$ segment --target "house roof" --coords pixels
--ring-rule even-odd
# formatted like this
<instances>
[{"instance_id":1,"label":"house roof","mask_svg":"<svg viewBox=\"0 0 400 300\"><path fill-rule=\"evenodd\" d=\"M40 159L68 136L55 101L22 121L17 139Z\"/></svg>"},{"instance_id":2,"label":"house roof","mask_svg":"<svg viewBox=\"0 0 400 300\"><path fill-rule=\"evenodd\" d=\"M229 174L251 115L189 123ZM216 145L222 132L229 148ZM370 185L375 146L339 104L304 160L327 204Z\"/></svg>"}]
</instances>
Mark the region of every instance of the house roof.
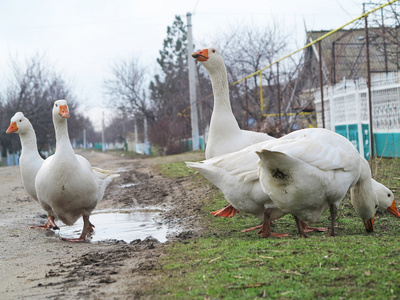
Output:
<instances>
[{"instance_id":1,"label":"house roof","mask_svg":"<svg viewBox=\"0 0 400 300\"><path fill-rule=\"evenodd\" d=\"M321 42L321 46L322 60L325 77L324 81L333 84L345 78L355 78L366 77L367 72L366 57L365 28L360 29L341 30L325 38ZM399 55L400 33L399 28L383 27L378 28L368 28L369 36L370 68L371 72L384 72L397 71L399 68ZM305 51L306 63L305 67L318 70L318 44L313 47L308 47ZM312 31L307 33L307 43L313 41L329 32L330 31Z\"/></svg>"}]
</instances>

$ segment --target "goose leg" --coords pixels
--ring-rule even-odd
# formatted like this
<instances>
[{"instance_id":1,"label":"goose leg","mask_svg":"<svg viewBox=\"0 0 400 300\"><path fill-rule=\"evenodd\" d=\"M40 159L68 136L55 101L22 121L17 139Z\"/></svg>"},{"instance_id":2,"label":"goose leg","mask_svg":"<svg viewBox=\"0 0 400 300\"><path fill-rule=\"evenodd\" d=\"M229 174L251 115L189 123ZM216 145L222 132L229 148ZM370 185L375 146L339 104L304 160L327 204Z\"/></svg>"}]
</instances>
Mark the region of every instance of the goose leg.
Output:
<instances>
[{"instance_id":1,"label":"goose leg","mask_svg":"<svg viewBox=\"0 0 400 300\"><path fill-rule=\"evenodd\" d=\"M240 212L236 209L230 204L229 205L219 210L210 213L217 217L226 217L228 218L233 216L238 213Z\"/></svg>"},{"instance_id":2,"label":"goose leg","mask_svg":"<svg viewBox=\"0 0 400 300\"><path fill-rule=\"evenodd\" d=\"M314 232L324 232L328 231L328 228L323 227L325 228L312 227L308 226L309 225L305 222L301 220L300 221L302 226L305 233Z\"/></svg>"},{"instance_id":3,"label":"goose leg","mask_svg":"<svg viewBox=\"0 0 400 300\"><path fill-rule=\"evenodd\" d=\"M48 216L46 223L43 225L32 226L28 226L28 228L37 228L47 230L53 229L54 230L59 230L59 227L55 224L54 217L55 216Z\"/></svg>"},{"instance_id":4,"label":"goose leg","mask_svg":"<svg viewBox=\"0 0 400 300\"><path fill-rule=\"evenodd\" d=\"M333 204L331 204L330 207L331 226L330 230L327 236L330 237L336 236L336 233L334 232L334 228L337 215L337 207Z\"/></svg>"},{"instance_id":5,"label":"goose leg","mask_svg":"<svg viewBox=\"0 0 400 300\"><path fill-rule=\"evenodd\" d=\"M89 223L90 227L89 228L89 233L93 233L94 231L93 227L94 229L95 227L90 221Z\"/></svg>"},{"instance_id":6,"label":"goose leg","mask_svg":"<svg viewBox=\"0 0 400 300\"><path fill-rule=\"evenodd\" d=\"M89 218L89 216L83 216L83 222L84 220L83 228L82 232L79 238L75 238L69 239L65 238L61 238L62 240L72 242L84 242L88 234L92 233L94 231L93 229L94 225L90 223Z\"/></svg>"},{"instance_id":7,"label":"goose leg","mask_svg":"<svg viewBox=\"0 0 400 300\"><path fill-rule=\"evenodd\" d=\"M270 208L264 210L264 219L258 234L262 234L261 235L262 238L271 237L285 237L289 236L289 234L283 233L283 234L271 232L271 217L272 209Z\"/></svg>"},{"instance_id":8,"label":"goose leg","mask_svg":"<svg viewBox=\"0 0 400 300\"><path fill-rule=\"evenodd\" d=\"M302 222L297 216L293 215L295 219L300 237L308 238L307 234L305 233L303 229Z\"/></svg>"},{"instance_id":9,"label":"goose leg","mask_svg":"<svg viewBox=\"0 0 400 300\"><path fill-rule=\"evenodd\" d=\"M261 229L263 225L262 224L251 228L250 228L242 230L241 232L247 232L258 229Z\"/></svg>"}]
</instances>

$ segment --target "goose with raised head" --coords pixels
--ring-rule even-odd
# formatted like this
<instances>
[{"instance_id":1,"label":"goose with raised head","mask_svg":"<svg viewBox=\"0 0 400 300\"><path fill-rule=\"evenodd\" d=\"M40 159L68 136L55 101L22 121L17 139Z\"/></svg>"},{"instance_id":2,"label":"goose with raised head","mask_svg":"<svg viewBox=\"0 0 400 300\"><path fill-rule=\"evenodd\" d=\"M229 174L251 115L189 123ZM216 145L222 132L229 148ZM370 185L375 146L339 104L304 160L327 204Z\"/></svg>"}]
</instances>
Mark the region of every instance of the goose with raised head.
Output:
<instances>
[{"instance_id":1,"label":"goose with raised head","mask_svg":"<svg viewBox=\"0 0 400 300\"><path fill-rule=\"evenodd\" d=\"M70 115L66 100L57 100L54 104L52 112L53 121L56 135L56 150L54 155L45 160L37 175L35 184L38 200L45 210L49 206L54 212L57 218L67 225L73 225L79 217L83 217L83 228L80 237L75 239L62 239L74 242L80 242L84 241L89 233L93 232L93 226L89 220L89 216L98 203L103 197L105 189L115 176L119 176L118 174L97 172L93 170L90 163L83 157L75 154L69 139L67 121Z\"/></svg>"},{"instance_id":2,"label":"goose with raised head","mask_svg":"<svg viewBox=\"0 0 400 300\"><path fill-rule=\"evenodd\" d=\"M22 112L18 112L10 119L10 124L6 132L7 134L12 133L18 133L20 138L21 146L21 154L19 160L19 165L23 187L29 196L38 202L35 185L35 178L44 161L38 152L36 135L33 127L30 121L26 118ZM29 228L54 229L59 229L54 220L54 213L49 206L47 209L48 216L45 225L29 226Z\"/></svg>"},{"instance_id":3,"label":"goose with raised head","mask_svg":"<svg viewBox=\"0 0 400 300\"><path fill-rule=\"evenodd\" d=\"M274 138L265 133L246 130L241 130L232 111L229 93L229 86L227 77L227 73L224 61L219 51L216 47L212 46L193 53L192 56L204 66L208 72L211 81L214 99L213 111L211 117L208 140L205 155L206 159L212 158L220 155L237 151L257 143L273 139Z\"/></svg>"},{"instance_id":4,"label":"goose with raised head","mask_svg":"<svg viewBox=\"0 0 400 300\"><path fill-rule=\"evenodd\" d=\"M232 111L229 93L229 87L226 68L223 58L217 47L212 46L193 53L192 56L204 66L208 72L211 81L214 98L214 102L209 129L208 139L204 158L209 159L221 155L234 152L257 143L273 139L274 138L264 133L246 130L241 130ZM236 209L230 205L213 213L214 215L230 217L237 213Z\"/></svg>"},{"instance_id":5,"label":"goose with raised head","mask_svg":"<svg viewBox=\"0 0 400 300\"><path fill-rule=\"evenodd\" d=\"M343 136L326 129L303 129L288 135L278 140L264 143L262 150L257 152L260 158L259 179L262 187L277 207L284 212L292 214L295 218L299 233L302 237L307 237L300 225L299 219L312 222L317 222L325 210L329 207L331 215L331 227L328 235L333 237L337 210L340 203L350 188L351 194L351 203L364 223L366 230L371 233L374 229L374 217L379 205L379 197L388 198L388 189L382 185L374 183L368 163L357 151L351 142Z\"/></svg>"}]
</instances>

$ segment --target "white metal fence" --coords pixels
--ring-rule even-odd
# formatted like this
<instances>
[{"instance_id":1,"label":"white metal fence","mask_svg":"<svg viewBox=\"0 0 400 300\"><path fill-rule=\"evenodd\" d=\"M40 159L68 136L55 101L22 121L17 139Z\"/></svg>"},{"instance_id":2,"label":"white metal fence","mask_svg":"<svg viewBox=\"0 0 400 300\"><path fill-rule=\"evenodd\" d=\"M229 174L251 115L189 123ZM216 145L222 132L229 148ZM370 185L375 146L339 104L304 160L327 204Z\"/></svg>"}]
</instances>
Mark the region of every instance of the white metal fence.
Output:
<instances>
[{"instance_id":1,"label":"white metal fence","mask_svg":"<svg viewBox=\"0 0 400 300\"><path fill-rule=\"evenodd\" d=\"M346 136L367 159L370 155L369 128L369 116L368 93L367 85L365 79L361 78L357 80L345 80L331 87L324 87L324 107L325 127ZM373 74L371 78L372 108L372 122L376 153L378 156L393 157L400 157L400 72L387 73ZM322 110L320 90L316 90L314 94L317 114L318 127L322 127Z\"/></svg>"}]
</instances>

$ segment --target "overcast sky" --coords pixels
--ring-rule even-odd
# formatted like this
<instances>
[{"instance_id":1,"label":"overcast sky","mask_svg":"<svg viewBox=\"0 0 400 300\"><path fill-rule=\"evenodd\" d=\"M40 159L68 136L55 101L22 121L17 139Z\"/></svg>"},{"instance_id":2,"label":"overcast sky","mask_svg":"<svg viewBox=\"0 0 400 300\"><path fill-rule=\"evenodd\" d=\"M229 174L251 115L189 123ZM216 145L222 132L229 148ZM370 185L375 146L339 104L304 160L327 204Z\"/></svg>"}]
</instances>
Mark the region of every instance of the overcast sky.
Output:
<instances>
[{"instance_id":1,"label":"overcast sky","mask_svg":"<svg viewBox=\"0 0 400 300\"><path fill-rule=\"evenodd\" d=\"M244 25L268 26L274 22L280 23L288 32L293 33L293 38L300 47L304 42L305 37L304 22L309 30L326 30L335 29L362 14L362 0L288 0L284 1L268 0L183 0L171 1L149 0L145 1L133 0L39 0L32 1L22 0L0 0L0 74L1 88L11 75L10 58L17 58L22 61L38 53L45 54L48 61L54 64L56 70L74 83L75 92L81 101L81 105L91 109L90 118L99 120L104 106L103 83L105 77L110 75L110 68L113 63L121 59L138 58L143 66L148 66L150 74L155 68L158 51L162 49L163 40L166 36L166 27L172 25L175 15L181 15L186 23L186 12L192 12L193 33L195 46L201 49L211 43L219 44L212 37L239 24Z\"/></svg>"}]
</instances>

